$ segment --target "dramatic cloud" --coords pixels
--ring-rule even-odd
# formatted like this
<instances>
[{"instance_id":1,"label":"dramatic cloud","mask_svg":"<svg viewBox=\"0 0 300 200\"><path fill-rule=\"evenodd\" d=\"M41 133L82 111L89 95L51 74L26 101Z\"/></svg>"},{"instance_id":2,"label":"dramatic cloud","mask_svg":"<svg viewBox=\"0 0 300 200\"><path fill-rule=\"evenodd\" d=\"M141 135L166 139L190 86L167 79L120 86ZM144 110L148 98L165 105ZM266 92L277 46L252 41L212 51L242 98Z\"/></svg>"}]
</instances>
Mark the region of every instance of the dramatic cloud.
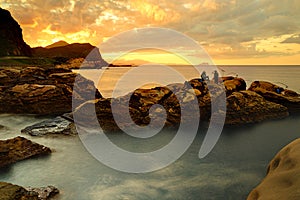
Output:
<instances>
[{"instance_id":1,"label":"dramatic cloud","mask_svg":"<svg viewBox=\"0 0 300 200\"><path fill-rule=\"evenodd\" d=\"M69 42L88 42L97 45L118 33L136 28L149 27L161 27L170 28L186 34L191 37L204 47L214 59L228 59L259 58L274 56L292 56L299 60L300 44L299 38L300 26L300 0L287 0L283 2L278 0L193 0L91 0L87 1L71 0L0 0L0 6L9 10L22 26L25 40L32 46L44 46L59 40L65 40ZM299 61L293 60L294 64Z\"/></svg>"}]
</instances>

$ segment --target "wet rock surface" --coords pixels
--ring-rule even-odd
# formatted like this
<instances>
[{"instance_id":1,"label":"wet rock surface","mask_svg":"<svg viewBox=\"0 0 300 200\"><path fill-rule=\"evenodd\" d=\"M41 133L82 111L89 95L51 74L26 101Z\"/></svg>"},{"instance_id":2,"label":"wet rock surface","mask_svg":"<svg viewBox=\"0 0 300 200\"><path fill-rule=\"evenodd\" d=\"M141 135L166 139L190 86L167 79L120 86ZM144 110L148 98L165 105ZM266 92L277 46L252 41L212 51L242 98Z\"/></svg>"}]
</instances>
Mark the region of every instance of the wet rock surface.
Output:
<instances>
[{"instance_id":1,"label":"wet rock surface","mask_svg":"<svg viewBox=\"0 0 300 200\"><path fill-rule=\"evenodd\" d=\"M47 155L51 153L51 150L47 147L44 146L33 142L25 138L21 137L16 137L16 138L5 140L0 140L0 167L3 167L16 162L19 161L32 157L36 156Z\"/></svg>"},{"instance_id":2,"label":"wet rock surface","mask_svg":"<svg viewBox=\"0 0 300 200\"><path fill-rule=\"evenodd\" d=\"M267 174L263 181L249 194L247 200L271 200L275 199L282 200L296 200L300 199L300 193L299 189L300 181L300 139L297 139L282 149L273 159L270 163L268 167Z\"/></svg>"},{"instance_id":3,"label":"wet rock surface","mask_svg":"<svg viewBox=\"0 0 300 200\"><path fill-rule=\"evenodd\" d=\"M8 68L0 69L0 113L17 113L36 114L47 115L54 114L58 115L72 111L72 95L75 101L79 104L92 99L101 98L101 95L95 87L93 82L68 70L53 68L27 67L23 69L15 68ZM76 79L76 85L74 83Z\"/></svg>"},{"instance_id":4,"label":"wet rock surface","mask_svg":"<svg viewBox=\"0 0 300 200\"><path fill-rule=\"evenodd\" d=\"M54 136L63 135L75 135L76 133L76 129L73 123L61 117L55 117L57 118L47 120L30 126L25 128L21 130L22 133L31 135L32 136L41 136L50 135Z\"/></svg>"},{"instance_id":5,"label":"wet rock surface","mask_svg":"<svg viewBox=\"0 0 300 200\"><path fill-rule=\"evenodd\" d=\"M254 82L253 82L248 90L254 91L262 96L267 100L284 106L287 107L290 114L300 114L300 95L297 93L293 91L286 89L283 88L277 85L273 84L269 82L261 81L256 81Z\"/></svg>"}]
</instances>

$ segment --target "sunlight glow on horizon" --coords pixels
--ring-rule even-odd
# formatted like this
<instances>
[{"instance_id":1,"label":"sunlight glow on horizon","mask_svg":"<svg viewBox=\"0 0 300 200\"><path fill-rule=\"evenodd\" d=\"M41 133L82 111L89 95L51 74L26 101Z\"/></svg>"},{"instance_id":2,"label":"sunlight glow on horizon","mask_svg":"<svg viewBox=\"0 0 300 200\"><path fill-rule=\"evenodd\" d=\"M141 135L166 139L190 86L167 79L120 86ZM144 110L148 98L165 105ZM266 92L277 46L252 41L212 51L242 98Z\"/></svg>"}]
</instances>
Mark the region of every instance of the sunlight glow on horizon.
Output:
<instances>
[{"instance_id":1,"label":"sunlight glow on horizon","mask_svg":"<svg viewBox=\"0 0 300 200\"><path fill-rule=\"evenodd\" d=\"M44 47L61 40L71 43L90 43L96 47L115 35L135 28L154 27L170 28L183 33L199 42L208 53L216 64L288 64L295 65L300 64L300 14L297 9L300 5L300 1L287 1L283 8L282 3L269 0L260 1L234 0L223 1L211 0L188 0L183 3L178 0L171 1L165 0L158 1L152 0L132 0L128 1L118 0L92 0L88 1L66 0L47 0L43 1L35 0L17 0L13 2L9 0L0 0L0 6L10 11L23 30L23 39L32 47L40 46ZM180 64L182 61L163 55L156 54L157 58L150 58L153 60L173 63L172 59ZM149 61L149 55L131 55L132 60L144 60Z\"/></svg>"}]
</instances>

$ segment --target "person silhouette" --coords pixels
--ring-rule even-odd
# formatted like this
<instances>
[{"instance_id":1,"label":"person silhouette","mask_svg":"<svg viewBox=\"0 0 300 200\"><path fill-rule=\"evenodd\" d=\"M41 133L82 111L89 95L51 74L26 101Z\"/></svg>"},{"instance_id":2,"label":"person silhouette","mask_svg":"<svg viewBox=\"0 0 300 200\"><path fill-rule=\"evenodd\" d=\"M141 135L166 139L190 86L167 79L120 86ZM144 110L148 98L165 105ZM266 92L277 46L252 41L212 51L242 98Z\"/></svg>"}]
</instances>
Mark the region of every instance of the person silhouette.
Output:
<instances>
[{"instance_id":1,"label":"person silhouette","mask_svg":"<svg viewBox=\"0 0 300 200\"><path fill-rule=\"evenodd\" d=\"M213 73L214 77L214 81L217 85L219 82L219 74L216 69Z\"/></svg>"},{"instance_id":2,"label":"person silhouette","mask_svg":"<svg viewBox=\"0 0 300 200\"><path fill-rule=\"evenodd\" d=\"M209 79L209 77L207 76L205 71L203 71L201 75L201 80L204 81L208 81Z\"/></svg>"}]
</instances>

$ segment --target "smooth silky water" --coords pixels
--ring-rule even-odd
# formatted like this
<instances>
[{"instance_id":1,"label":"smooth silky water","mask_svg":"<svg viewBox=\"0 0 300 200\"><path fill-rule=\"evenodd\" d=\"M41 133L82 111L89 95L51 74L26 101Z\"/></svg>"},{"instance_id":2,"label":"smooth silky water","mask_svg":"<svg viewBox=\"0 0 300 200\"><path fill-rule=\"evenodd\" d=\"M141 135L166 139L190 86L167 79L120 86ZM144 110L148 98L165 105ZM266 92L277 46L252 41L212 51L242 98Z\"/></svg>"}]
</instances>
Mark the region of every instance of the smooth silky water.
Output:
<instances>
[{"instance_id":1,"label":"smooth silky water","mask_svg":"<svg viewBox=\"0 0 300 200\"><path fill-rule=\"evenodd\" d=\"M177 161L168 167L158 171L146 174L129 174L116 171L105 166L93 158L85 149L77 136L38 137L22 136L49 147L54 150L50 156L42 157L21 161L1 170L0 175L0 181L9 182L24 186L39 186L54 185L60 189L59 199L98 200L116 200L173 199L206 199L220 200L229 199L246 199L248 194L265 176L268 163L281 148L300 136L299 129L300 117L291 117L281 120L269 121L252 125L247 125L237 128L225 128L217 144L211 153L206 158L199 160L198 154L206 129L200 129L195 141L185 154ZM300 68L290 67L289 73L282 67L269 67L262 70L255 67L233 69L234 71L247 80L269 80L275 82L282 82L298 92ZM144 142L139 142L124 135L111 135L110 138L124 149L142 152L158 148L169 142L174 135L172 133L166 132ZM19 130L46 118L32 116L1 114L0 119L0 124L7 127L0 130L0 139L12 138L21 134ZM110 73L125 69L109 69ZM230 67L224 67L225 70L231 72ZM111 91L107 87L107 96ZM256 77L255 72L259 72Z\"/></svg>"}]
</instances>

